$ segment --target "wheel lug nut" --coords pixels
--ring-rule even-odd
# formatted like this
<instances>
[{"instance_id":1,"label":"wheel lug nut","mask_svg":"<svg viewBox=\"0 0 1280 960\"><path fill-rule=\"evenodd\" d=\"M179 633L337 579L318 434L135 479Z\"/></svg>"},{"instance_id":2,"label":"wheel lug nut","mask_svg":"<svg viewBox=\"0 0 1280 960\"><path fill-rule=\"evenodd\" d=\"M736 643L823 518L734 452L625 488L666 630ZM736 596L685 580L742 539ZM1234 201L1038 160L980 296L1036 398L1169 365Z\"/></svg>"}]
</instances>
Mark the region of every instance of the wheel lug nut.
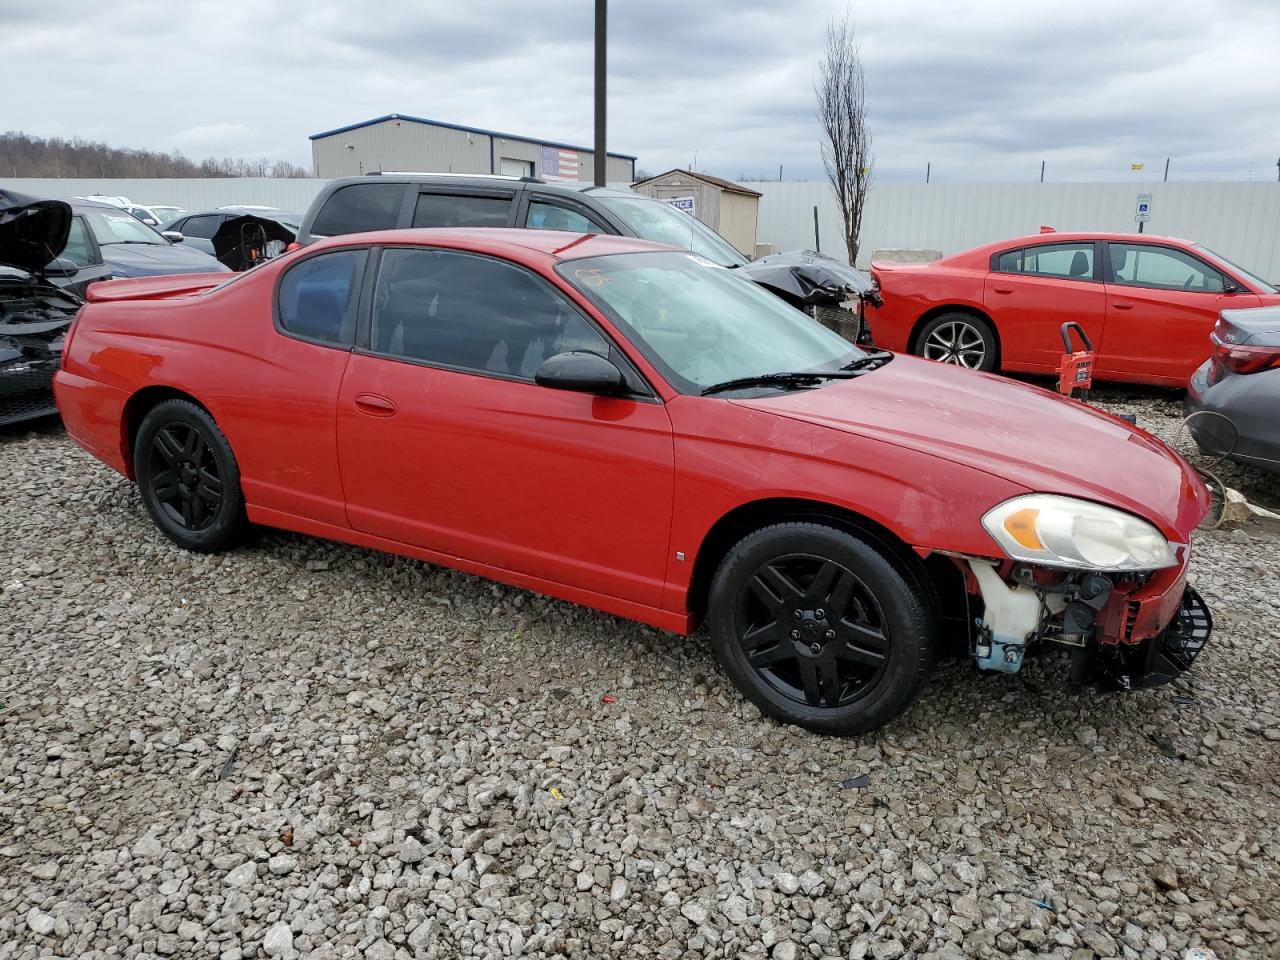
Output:
<instances>
[{"instance_id":1,"label":"wheel lug nut","mask_svg":"<svg viewBox=\"0 0 1280 960\"><path fill-rule=\"evenodd\" d=\"M828 629L825 633L825 637L827 640L831 640L835 639L836 635L834 630Z\"/></svg>"},{"instance_id":2,"label":"wheel lug nut","mask_svg":"<svg viewBox=\"0 0 1280 960\"><path fill-rule=\"evenodd\" d=\"M801 610L797 609L794 612L794 619L799 620L803 619L803 614Z\"/></svg>"},{"instance_id":3,"label":"wheel lug nut","mask_svg":"<svg viewBox=\"0 0 1280 960\"><path fill-rule=\"evenodd\" d=\"M815 642L811 644L809 649L812 654L816 654L820 653L822 649L821 645Z\"/></svg>"},{"instance_id":4,"label":"wheel lug nut","mask_svg":"<svg viewBox=\"0 0 1280 960\"><path fill-rule=\"evenodd\" d=\"M825 609L820 608L815 611L815 619L823 619L825 616Z\"/></svg>"},{"instance_id":5,"label":"wheel lug nut","mask_svg":"<svg viewBox=\"0 0 1280 960\"><path fill-rule=\"evenodd\" d=\"M791 639L796 640L800 640L800 632L797 630L793 630L790 634Z\"/></svg>"}]
</instances>

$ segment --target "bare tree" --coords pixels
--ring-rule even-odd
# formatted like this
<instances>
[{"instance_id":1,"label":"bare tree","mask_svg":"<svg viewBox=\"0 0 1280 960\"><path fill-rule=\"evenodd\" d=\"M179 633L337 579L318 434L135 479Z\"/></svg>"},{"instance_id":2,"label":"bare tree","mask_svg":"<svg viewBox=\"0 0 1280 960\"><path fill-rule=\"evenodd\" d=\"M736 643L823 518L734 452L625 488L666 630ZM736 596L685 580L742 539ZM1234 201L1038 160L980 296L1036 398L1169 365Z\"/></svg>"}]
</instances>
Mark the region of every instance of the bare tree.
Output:
<instances>
[{"instance_id":1,"label":"bare tree","mask_svg":"<svg viewBox=\"0 0 1280 960\"><path fill-rule=\"evenodd\" d=\"M814 87L818 106L817 113L823 131L822 154L824 165L840 209L849 262L855 263L858 255L861 220L874 160L871 151L871 138L867 130L864 73L853 25L847 10L842 19L834 19L828 24L826 49Z\"/></svg>"}]
</instances>

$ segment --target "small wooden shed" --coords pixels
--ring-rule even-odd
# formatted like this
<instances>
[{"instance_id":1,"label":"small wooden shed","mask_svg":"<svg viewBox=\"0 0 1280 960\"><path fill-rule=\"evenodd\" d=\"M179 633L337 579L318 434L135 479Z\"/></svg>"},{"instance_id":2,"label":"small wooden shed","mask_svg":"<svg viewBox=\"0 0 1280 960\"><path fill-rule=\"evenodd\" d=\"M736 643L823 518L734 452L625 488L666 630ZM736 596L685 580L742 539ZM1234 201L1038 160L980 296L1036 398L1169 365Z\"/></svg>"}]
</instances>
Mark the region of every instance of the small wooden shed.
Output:
<instances>
[{"instance_id":1,"label":"small wooden shed","mask_svg":"<svg viewBox=\"0 0 1280 960\"><path fill-rule=\"evenodd\" d=\"M752 257L755 251L759 200L762 194L731 181L701 173L675 169L662 174L632 183L632 189L641 194L663 200L688 212L717 232L747 257Z\"/></svg>"}]
</instances>

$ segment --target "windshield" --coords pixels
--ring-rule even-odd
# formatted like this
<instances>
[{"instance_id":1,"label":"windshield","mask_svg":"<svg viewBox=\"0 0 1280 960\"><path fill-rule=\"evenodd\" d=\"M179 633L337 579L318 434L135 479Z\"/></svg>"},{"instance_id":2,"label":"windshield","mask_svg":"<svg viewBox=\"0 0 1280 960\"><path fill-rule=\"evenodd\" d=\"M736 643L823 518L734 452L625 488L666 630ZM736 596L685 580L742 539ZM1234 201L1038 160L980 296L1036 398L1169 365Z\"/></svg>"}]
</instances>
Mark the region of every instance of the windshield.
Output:
<instances>
[{"instance_id":1,"label":"windshield","mask_svg":"<svg viewBox=\"0 0 1280 960\"><path fill-rule=\"evenodd\" d=\"M661 201L638 196L634 197L600 197L599 202L621 219L639 238L688 249L709 259L722 266L738 266L746 263L747 259L722 237L691 215Z\"/></svg>"},{"instance_id":2,"label":"windshield","mask_svg":"<svg viewBox=\"0 0 1280 960\"><path fill-rule=\"evenodd\" d=\"M1276 287L1265 281L1219 254L1200 244L1193 244L1196 250L1212 262L1231 270L1248 283L1256 287L1258 293L1273 294L1277 292Z\"/></svg>"},{"instance_id":3,"label":"windshield","mask_svg":"<svg viewBox=\"0 0 1280 960\"><path fill-rule=\"evenodd\" d=\"M697 255L673 252L621 254L567 261L556 267L560 274L603 310L676 388L691 395L726 381L786 371L832 371L866 354L833 332L750 281Z\"/></svg>"},{"instance_id":4,"label":"windshield","mask_svg":"<svg viewBox=\"0 0 1280 960\"><path fill-rule=\"evenodd\" d=\"M114 211L94 209L83 209L83 215L99 245L106 245L114 243L138 243L168 245L168 241L152 228L125 211Z\"/></svg>"}]
</instances>

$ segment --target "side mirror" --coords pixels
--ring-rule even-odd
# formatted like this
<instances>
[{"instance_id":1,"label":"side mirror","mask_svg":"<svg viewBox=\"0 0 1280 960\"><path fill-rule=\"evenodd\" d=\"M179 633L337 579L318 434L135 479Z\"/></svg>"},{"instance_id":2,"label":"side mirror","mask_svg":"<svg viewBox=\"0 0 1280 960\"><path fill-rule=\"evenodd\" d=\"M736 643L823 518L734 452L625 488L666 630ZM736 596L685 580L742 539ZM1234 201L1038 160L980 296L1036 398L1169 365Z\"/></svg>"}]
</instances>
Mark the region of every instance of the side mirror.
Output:
<instances>
[{"instance_id":1,"label":"side mirror","mask_svg":"<svg viewBox=\"0 0 1280 960\"><path fill-rule=\"evenodd\" d=\"M65 257L57 257L48 263L41 272L47 277L71 277L79 271L80 267L73 261Z\"/></svg>"},{"instance_id":2,"label":"side mirror","mask_svg":"<svg viewBox=\"0 0 1280 960\"><path fill-rule=\"evenodd\" d=\"M1224 277L1223 282L1223 294L1233 294L1243 292L1243 288L1233 279Z\"/></svg>"},{"instance_id":3,"label":"side mirror","mask_svg":"<svg viewBox=\"0 0 1280 960\"><path fill-rule=\"evenodd\" d=\"M608 395L622 393L625 389L625 377L614 363L598 354L585 351L574 351L555 355L545 360L535 372L535 383L545 387L595 394Z\"/></svg>"},{"instance_id":4,"label":"side mirror","mask_svg":"<svg viewBox=\"0 0 1280 960\"><path fill-rule=\"evenodd\" d=\"M161 235L172 243L182 243L185 239L184 235L178 231L163 231Z\"/></svg>"}]
</instances>

